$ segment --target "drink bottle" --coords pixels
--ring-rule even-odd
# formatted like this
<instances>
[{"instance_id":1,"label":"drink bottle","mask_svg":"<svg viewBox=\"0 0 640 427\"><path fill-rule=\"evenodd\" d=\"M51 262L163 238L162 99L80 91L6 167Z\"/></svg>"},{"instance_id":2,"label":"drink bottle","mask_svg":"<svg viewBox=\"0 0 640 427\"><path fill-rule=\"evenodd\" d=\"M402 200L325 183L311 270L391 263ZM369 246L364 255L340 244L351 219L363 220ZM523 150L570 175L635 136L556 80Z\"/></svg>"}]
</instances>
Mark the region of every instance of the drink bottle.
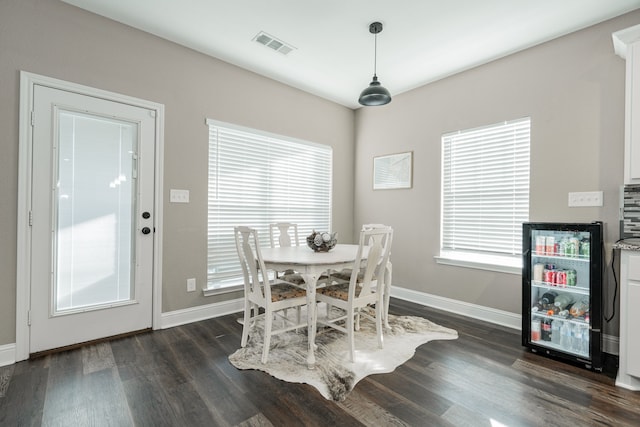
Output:
<instances>
[{"instance_id":1,"label":"drink bottle","mask_svg":"<svg viewBox=\"0 0 640 427\"><path fill-rule=\"evenodd\" d=\"M552 323L551 334L551 342L559 345L561 340L561 331L562 323L559 319L554 319Z\"/></svg>"},{"instance_id":2,"label":"drink bottle","mask_svg":"<svg viewBox=\"0 0 640 427\"><path fill-rule=\"evenodd\" d=\"M543 341L551 341L551 319L547 319L545 318L542 323L541 327L542 327L541 333L541 337Z\"/></svg>"},{"instance_id":3,"label":"drink bottle","mask_svg":"<svg viewBox=\"0 0 640 427\"><path fill-rule=\"evenodd\" d=\"M581 344L582 338L580 325L578 324L573 324L571 330L571 350L575 352L580 352L581 348Z\"/></svg>"},{"instance_id":4,"label":"drink bottle","mask_svg":"<svg viewBox=\"0 0 640 427\"><path fill-rule=\"evenodd\" d=\"M534 341L539 341L541 338L541 323L539 319L534 319L533 321L532 319L531 332L531 340Z\"/></svg>"},{"instance_id":5,"label":"drink bottle","mask_svg":"<svg viewBox=\"0 0 640 427\"><path fill-rule=\"evenodd\" d=\"M583 354L589 354L589 338L590 340L589 326L586 324L580 325L581 327L581 345L580 352Z\"/></svg>"},{"instance_id":6,"label":"drink bottle","mask_svg":"<svg viewBox=\"0 0 640 427\"><path fill-rule=\"evenodd\" d=\"M565 321L561 327L561 334L560 343L561 347L565 350L570 350L571 344L571 331L569 323Z\"/></svg>"},{"instance_id":7,"label":"drink bottle","mask_svg":"<svg viewBox=\"0 0 640 427\"><path fill-rule=\"evenodd\" d=\"M574 298L569 294L567 293L562 293L555 297L554 304L557 307L561 310L565 309L568 305L574 302Z\"/></svg>"},{"instance_id":8,"label":"drink bottle","mask_svg":"<svg viewBox=\"0 0 640 427\"><path fill-rule=\"evenodd\" d=\"M549 305L553 305L555 300L555 298L558 294L557 292L553 291L549 291L544 293L541 297L540 302L545 308Z\"/></svg>"}]
</instances>

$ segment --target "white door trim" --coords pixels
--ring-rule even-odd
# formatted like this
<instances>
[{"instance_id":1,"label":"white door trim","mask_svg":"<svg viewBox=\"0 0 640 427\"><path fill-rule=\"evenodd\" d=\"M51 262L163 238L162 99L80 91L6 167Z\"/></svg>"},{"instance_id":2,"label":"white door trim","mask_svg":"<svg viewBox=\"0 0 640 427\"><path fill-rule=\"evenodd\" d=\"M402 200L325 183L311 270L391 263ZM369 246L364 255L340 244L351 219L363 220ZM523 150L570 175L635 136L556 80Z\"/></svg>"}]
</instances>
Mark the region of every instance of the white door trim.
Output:
<instances>
[{"instance_id":1,"label":"white door trim","mask_svg":"<svg viewBox=\"0 0 640 427\"><path fill-rule=\"evenodd\" d=\"M156 111L156 126L154 186L154 241L152 314L152 328L159 329L162 325L161 311L162 303L162 229L163 183L164 105L157 103L27 72L20 71L20 95L18 185L16 304L16 331L15 362L29 358L29 311L31 303L30 298L30 267L29 262L31 247L29 216L31 209L31 143L32 139L31 112L33 108L33 92L35 84L127 104Z\"/></svg>"}]
</instances>

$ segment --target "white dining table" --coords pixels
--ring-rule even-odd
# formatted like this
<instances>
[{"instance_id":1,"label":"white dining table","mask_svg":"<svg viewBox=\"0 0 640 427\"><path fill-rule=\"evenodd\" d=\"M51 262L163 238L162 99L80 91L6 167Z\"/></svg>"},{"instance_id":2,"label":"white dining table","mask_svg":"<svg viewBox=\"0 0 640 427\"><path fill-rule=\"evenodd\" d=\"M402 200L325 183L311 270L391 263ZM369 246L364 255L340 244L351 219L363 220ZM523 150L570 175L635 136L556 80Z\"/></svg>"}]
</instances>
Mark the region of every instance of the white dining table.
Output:
<instances>
[{"instance_id":1,"label":"white dining table","mask_svg":"<svg viewBox=\"0 0 640 427\"><path fill-rule=\"evenodd\" d=\"M267 269L278 271L294 270L305 280L307 298L308 352L307 367L312 370L315 366L316 308L316 289L318 280L323 273L329 273L352 267L356 257L359 245L353 244L338 244L328 252L315 252L306 246L299 246L268 248L261 249L262 258ZM365 248L363 256L366 257L369 248Z\"/></svg>"}]
</instances>

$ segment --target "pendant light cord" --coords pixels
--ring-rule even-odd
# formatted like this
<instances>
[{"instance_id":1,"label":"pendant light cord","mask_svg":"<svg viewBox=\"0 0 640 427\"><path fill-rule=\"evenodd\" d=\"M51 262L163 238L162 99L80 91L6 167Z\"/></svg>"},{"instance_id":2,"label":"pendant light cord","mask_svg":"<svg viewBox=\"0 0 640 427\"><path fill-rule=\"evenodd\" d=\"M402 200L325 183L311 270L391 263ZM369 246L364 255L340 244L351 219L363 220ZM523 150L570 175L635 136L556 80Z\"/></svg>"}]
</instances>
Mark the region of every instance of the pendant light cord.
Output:
<instances>
[{"instance_id":1,"label":"pendant light cord","mask_svg":"<svg viewBox=\"0 0 640 427\"><path fill-rule=\"evenodd\" d=\"M374 35L374 76L376 76L376 71L377 71L376 67L377 63L377 31Z\"/></svg>"}]
</instances>

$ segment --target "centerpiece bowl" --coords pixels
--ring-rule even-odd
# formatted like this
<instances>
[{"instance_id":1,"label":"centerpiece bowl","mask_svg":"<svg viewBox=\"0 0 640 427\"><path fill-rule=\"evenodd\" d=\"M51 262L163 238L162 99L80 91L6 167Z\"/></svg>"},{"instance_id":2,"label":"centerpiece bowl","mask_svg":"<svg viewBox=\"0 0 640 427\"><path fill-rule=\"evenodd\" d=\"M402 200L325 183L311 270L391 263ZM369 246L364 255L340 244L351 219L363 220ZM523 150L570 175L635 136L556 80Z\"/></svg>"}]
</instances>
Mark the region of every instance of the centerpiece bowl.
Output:
<instances>
[{"instance_id":1,"label":"centerpiece bowl","mask_svg":"<svg viewBox=\"0 0 640 427\"><path fill-rule=\"evenodd\" d=\"M311 235L307 236L306 240L309 247L316 252L327 252L333 248L334 248L337 243L337 233L321 232L317 232L314 230Z\"/></svg>"}]
</instances>

